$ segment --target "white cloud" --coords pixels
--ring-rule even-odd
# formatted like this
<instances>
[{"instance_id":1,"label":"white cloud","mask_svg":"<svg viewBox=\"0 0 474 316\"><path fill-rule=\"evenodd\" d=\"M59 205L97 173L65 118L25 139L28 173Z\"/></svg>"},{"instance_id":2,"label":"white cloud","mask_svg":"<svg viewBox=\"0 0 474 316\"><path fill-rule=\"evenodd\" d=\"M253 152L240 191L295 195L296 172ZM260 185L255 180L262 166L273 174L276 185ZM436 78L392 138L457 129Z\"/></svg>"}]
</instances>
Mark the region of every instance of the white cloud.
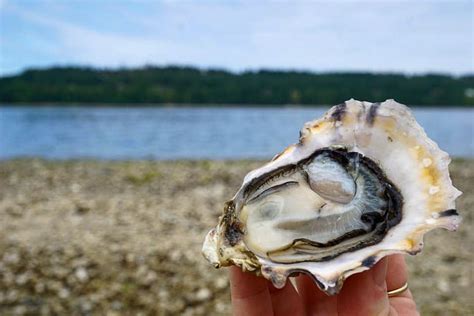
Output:
<instances>
[{"instance_id":1,"label":"white cloud","mask_svg":"<svg viewBox=\"0 0 474 316\"><path fill-rule=\"evenodd\" d=\"M49 33L35 42L45 42L44 52L54 57L55 63L76 63L100 66L133 66L147 64L191 64L205 67L214 66L239 70L251 68L294 68L320 71L333 70L359 70L416 72L437 71L461 73L473 72L472 55L472 17L461 6L435 2L395 2L391 1L362 3L353 1L288 3L265 2L257 4L249 3L184 2L166 1L158 4L138 1L133 3L118 2L114 15L106 15L110 20L101 24L108 29L82 20L66 20L62 14L69 9L64 3L56 10L42 10L8 4L9 13L19 16L27 23L49 29ZM87 3L92 9L90 14L99 17L105 12L95 11L93 3ZM123 25L121 29L113 29L110 22L118 22ZM463 2L465 7L472 8L472 2ZM33 57L29 65L39 63ZM48 9L55 4L48 2Z\"/></svg>"}]
</instances>

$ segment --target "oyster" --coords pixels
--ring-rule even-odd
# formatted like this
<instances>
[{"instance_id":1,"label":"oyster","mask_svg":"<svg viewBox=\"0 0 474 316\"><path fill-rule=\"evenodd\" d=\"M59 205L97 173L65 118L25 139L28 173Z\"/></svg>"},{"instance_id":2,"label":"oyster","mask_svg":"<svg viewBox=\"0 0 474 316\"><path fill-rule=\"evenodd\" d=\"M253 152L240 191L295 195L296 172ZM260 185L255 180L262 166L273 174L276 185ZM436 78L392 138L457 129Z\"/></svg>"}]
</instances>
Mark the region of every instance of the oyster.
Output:
<instances>
[{"instance_id":1,"label":"oyster","mask_svg":"<svg viewBox=\"0 0 474 316\"><path fill-rule=\"evenodd\" d=\"M241 187L232 200L226 203L218 224L206 237L203 247L204 257L217 268L233 264L262 275L280 289L291 274L303 272L309 274L321 289L330 295L337 293L348 276L369 269L384 256L394 253L416 254L422 250L424 233L439 226L454 231L462 220L455 209L455 199L462 193L452 186L448 171L449 157L425 133L415 120L407 107L392 100L381 103L373 103L351 100L330 109L323 118L305 124L300 133L299 143L290 146L265 165L247 174Z\"/></svg>"}]
</instances>

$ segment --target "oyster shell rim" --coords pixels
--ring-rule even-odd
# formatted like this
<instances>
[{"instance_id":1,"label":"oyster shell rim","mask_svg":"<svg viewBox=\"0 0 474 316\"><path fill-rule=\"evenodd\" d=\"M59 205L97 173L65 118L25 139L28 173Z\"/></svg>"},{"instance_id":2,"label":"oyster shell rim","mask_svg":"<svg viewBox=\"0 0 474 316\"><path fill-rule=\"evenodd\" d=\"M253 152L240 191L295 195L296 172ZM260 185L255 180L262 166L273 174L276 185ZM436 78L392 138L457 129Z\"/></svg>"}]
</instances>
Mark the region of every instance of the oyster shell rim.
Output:
<instances>
[{"instance_id":1,"label":"oyster shell rim","mask_svg":"<svg viewBox=\"0 0 474 316\"><path fill-rule=\"evenodd\" d=\"M245 271L252 271L272 281L275 287L280 288L284 286L288 277L296 273L305 273L313 279L320 289L330 295L336 294L341 288L345 279L352 275L369 269L385 256L396 253L406 253L414 255L420 252L423 247L423 236L427 231L439 227L456 231L462 219L455 209L454 201L462 193L453 186L449 174L448 167L450 160L448 154L440 149L437 144L426 135L423 129L416 121L407 107L390 99L381 103L358 102L352 99L342 104L332 107L323 118L306 123L300 133L299 143L291 145L265 165L248 173L245 177L241 187L231 201L226 203L224 214L220 219L218 226L209 233L203 246L203 253L206 258L217 267L234 264L241 267ZM365 114L365 124L371 127L376 123L378 112L382 111L386 118L391 116L401 118L407 131L413 132L422 145L423 149L436 158L437 169L442 171L439 176L446 192L445 203L453 207L447 207L443 210L425 210L430 216L425 215L423 224L419 224L417 229L405 233L406 239L411 241L388 248L381 248L360 260L348 260L352 263L341 270L336 270L332 273L318 273L318 266L312 266L315 262L288 264L275 263L249 252L246 248L242 238L236 239L230 244L224 245L225 253L219 243L226 243L225 239L219 241L217 237L225 233L225 225L230 225L235 228L235 214L229 216L228 212L240 207L238 203L229 208L229 203L238 199L242 189L247 186L250 180L263 173L271 167L275 168L275 162L281 162L284 158L292 155L294 151L312 141L312 136L316 134L312 129L319 128L321 123L330 122L336 125L344 119L348 106L359 106ZM238 227L234 232L238 235L243 235L242 227ZM361 249L360 253L374 246L370 246ZM366 155L361 150L360 154ZM382 246L382 242L376 246ZM234 220L229 219L234 216ZM208 238L211 234L213 238Z\"/></svg>"}]
</instances>

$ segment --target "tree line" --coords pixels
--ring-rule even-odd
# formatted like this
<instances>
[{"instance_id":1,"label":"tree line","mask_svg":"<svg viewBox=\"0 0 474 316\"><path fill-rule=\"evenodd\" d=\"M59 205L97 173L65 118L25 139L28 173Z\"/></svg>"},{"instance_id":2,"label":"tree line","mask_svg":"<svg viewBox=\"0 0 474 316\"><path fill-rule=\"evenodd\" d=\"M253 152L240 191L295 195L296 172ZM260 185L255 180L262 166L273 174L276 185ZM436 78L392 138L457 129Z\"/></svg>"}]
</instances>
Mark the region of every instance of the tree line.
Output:
<instances>
[{"instance_id":1,"label":"tree line","mask_svg":"<svg viewBox=\"0 0 474 316\"><path fill-rule=\"evenodd\" d=\"M0 78L0 103L113 103L118 104L135 103L166 104L201 104L288 105L336 104L351 98L372 101L381 101L392 98L409 105L459 105L470 106L474 105L474 74L456 77L442 74L408 75L393 73L354 73L350 72L320 73L293 71L264 70L235 73L218 69L201 69L190 67L149 67L133 69L98 69L83 67L56 67L45 69L29 69L17 75Z\"/></svg>"}]
</instances>

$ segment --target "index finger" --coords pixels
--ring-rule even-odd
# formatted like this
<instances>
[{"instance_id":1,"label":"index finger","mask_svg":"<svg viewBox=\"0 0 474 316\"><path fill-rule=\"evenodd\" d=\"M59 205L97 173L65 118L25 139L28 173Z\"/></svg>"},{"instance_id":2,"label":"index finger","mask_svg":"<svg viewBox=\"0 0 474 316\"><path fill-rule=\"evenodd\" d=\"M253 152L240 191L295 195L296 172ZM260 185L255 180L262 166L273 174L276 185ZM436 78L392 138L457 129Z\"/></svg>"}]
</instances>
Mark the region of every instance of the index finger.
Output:
<instances>
[{"instance_id":1,"label":"index finger","mask_svg":"<svg viewBox=\"0 0 474 316\"><path fill-rule=\"evenodd\" d=\"M234 315L272 315L273 313L271 297L268 288L266 279L257 276L250 273L244 273L240 268L233 266L229 268L232 305Z\"/></svg>"}]
</instances>

